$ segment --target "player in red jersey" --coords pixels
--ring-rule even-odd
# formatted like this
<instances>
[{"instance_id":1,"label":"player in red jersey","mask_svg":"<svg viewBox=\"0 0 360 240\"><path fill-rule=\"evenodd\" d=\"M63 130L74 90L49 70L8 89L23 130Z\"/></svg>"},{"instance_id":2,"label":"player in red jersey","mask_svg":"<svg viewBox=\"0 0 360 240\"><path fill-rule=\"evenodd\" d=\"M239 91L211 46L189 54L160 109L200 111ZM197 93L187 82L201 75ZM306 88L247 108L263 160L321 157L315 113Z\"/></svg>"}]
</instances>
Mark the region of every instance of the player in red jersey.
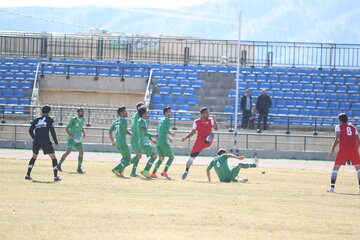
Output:
<instances>
[{"instance_id":1,"label":"player in red jersey","mask_svg":"<svg viewBox=\"0 0 360 240\"><path fill-rule=\"evenodd\" d=\"M336 137L331 149L329 156L329 160L333 155L336 147L339 143L339 150L336 157L333 169L331 176L331 186L328 190L328 192L334 192L335 184L337 176L338 171L342 165L346 164L347 160L351 161L356 170L359 184L359 194L360 192L360 160L359 153L358 149L360 145L360 141L357 129L356 127L352 125L347 123L349 117L344 113L340 113L339 116L340 124L335 127Z\"/></svg>"},{"instance_id":2,"label":"player in red jersey","mask_svg":"<svg viewBox=\"0 0 360 240\"><path fill-rule=\"evenodd\" d=\"M211 129L218 130L218 126L216 122L216 118L214 115L211 119L209 116L209 109L205 107L200 110L201 117L193 122L193 130L186 137L182 138L182 142L183 142L192 137L197 132L197 137L192 149L190 155L189 159L186 164L186 169L182 177L183 180L188 176L189 169L192 164L194 159L199 155L202 150L209 147L212 143L214 134L213 134Z\"/></svg>"}]
</instances>

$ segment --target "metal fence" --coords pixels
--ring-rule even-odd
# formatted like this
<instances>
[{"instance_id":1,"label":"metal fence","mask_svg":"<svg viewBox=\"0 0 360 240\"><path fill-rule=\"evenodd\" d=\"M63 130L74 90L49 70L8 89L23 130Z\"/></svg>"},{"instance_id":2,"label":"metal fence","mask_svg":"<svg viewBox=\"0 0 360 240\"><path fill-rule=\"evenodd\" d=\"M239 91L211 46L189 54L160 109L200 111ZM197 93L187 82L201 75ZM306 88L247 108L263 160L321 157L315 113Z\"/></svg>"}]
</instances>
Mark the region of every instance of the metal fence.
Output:
<instances>
[{"instance_id":1,"label":"metal fence","mask_svg":"<svg viewBox=\"0 0 360 240\"><path fill-rule=\"evenodd\" d=\"M54 34L42 33L22 33L0 32L0 56L20 57L71 59L83 59L117 61L136 62L151 62L165 64L197 64L202 65L219 64L219 57L228 56L230 65L236 65L236 54L237 42L233 40L216 40L184 38L165 38L141 36L99 35ZM241 50L241 65L252 66L312 67L317 68L360 68L360 44L314 43L292 42L248 41L242 41Z\"/></svg>"}]
</instances>

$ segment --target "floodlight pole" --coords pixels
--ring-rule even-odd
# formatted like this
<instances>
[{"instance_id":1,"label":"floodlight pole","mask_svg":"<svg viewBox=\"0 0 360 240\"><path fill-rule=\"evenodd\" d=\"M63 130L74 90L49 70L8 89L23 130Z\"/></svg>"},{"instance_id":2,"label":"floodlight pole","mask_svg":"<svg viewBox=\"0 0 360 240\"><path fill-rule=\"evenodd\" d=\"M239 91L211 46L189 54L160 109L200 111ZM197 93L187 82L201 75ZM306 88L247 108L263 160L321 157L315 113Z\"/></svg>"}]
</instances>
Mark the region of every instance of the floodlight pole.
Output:
<instances>
[{"instance_id":1,"label":"floodlight pole","mask_svg":"<svg viewBox=\"0 0 360 240\"><path fill-rule=\"evenodd\" d=\"M239 98L239 83L240 67L240 63L241 43L241 21L242 13L241 11L239 12L238 33L237 53L237 61L236 80L236 88L235 107L235 114L234 133L234 151L236 150L237 146L237 141L238 121L238 116L239 110L238 112Z\"/></svg>"}]
</instances>

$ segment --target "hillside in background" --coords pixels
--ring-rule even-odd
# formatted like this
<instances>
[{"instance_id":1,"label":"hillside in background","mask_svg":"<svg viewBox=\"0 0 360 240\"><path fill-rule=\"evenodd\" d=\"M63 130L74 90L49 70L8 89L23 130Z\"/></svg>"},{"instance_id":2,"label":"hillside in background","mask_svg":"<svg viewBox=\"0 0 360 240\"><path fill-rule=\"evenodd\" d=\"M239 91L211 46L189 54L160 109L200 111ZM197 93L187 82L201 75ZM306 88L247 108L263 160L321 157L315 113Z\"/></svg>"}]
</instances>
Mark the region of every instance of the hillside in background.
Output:
<instances>
[{"instance_id":1,"label":"hillside in background","mask_svg":"<svg viewBox=\"0 0 360 240\"><path fill-rule=\"evenodd\" d=\"M308 0L219 0L211 1L201 5L172 10L143 8L111 8L90 6L73 8L34 7L0 8L0 30L7 31L54 32L62 33L89 32L91 28L101 28L113 32L175 36L189 36L216 39L237 39L238 11L242 10L242 40L269 41L290 41L327 42L331 40L337 43L358 43L360 38L360 2L356 0L322 0L316 1Z\"/></svg>"}]
</instances>

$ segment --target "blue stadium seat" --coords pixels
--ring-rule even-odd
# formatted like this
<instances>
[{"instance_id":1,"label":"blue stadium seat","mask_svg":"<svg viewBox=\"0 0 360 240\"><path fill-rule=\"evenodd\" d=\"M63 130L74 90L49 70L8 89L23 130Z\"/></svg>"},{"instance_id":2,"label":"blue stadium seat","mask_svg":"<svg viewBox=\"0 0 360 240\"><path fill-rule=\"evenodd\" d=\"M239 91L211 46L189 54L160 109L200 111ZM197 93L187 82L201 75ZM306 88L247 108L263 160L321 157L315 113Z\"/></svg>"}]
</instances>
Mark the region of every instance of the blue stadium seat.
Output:
<instances>
[{"instance_id":1,"label":"blue stadium seat","mask_svg":"<svg viewBox=\"0 0 360 240\"><path fill-rule=\"evenodd\" d=\"M345 84L348 85L356 85L357 84L357 80L354 78L347 78Z\"/></svg>"},{"instance_id":2,"label":"blue stadium seat","mask_svg":"<svg viewBox=\"0 0 360 240\"><path fill-rule=\"evenodd\" d=\"M255 82L251 83L249 83L248 88L248 89L253 90L257 90L258 88L258 84Z\"/></svg>"},{"instance_id":3,"label":"blue stadium seat","mask_svg":"<svg viewBox=\"0 0 360 240\"><path fill-rule=\"evenodd\" d=\"M136 78L142 78L146 76L143 75L143 71L141 70L136 70L134 71L133 72L133 77ZM145 72L147 72L146 70Z\"/></svg>"},{"instance_id":4,"label":"blue stadium seat","mask_svg":"<svg viewBox=\"0 0 360 240\"><path fill-rule=\"evenodd\" d=\"M337 77L336 79L335 77L334 84L339 85L344 85L345 83L345 79L341 77Z\"/></svg>"},{"instance_id":5,"label":"blue stadium seat","mask_svg":"<svg viewBox=\"0 0 360 240\"><path fill-rule=\"evenodd\" d=\"M172 90L172 93L170 94L180 96L182 95L182 88L178 87L174 87Z\"/></svg>"},{"instance_id":6,"label":"blue stadium seat","mask_svg":"<svg viewBox=\"0 0 360 240\"><path fill-rule=\"evenodd\" d=\"M306 106L306 101L300 100L302 101L296 101L296 103L295 107L300 109L302 111Z\"/></svg>"},{"instance_id":7,"label":"blue stadium seat","mask_svg":"<svg viewBox=\"0 0 360 240\"><path fill-rule=\"evenodd\" d=\"M328 106L328 109L337 110L339 109L339 103L337 102L330 102Z\"/></svg>"},{"instance_id":8,"label":"blue stadium seat","mask_svg":"<svg viewBox=\"0 0 360 240\"><path fill-rule=\"evenodd\" d=\"M183 121L192 121L191 113L190 113L184 112L186 113L182 113L181 116L180 120Z\"/></svg>"},{"instance_id":9,"label":"blue stadium seat","mask_svg":"<svg viewBox=\"0 0 360 240\"><path fill-rule=\"evenodd\" d=\"M5 106L4 109L4 113L7 114L13 114L13 107L11 106Z\"/></svg>"},{"instance_id":10,"label":"blue stadium seat","mask_svg":"<svg viewBox=\"0 0 360 240\"><path fill-rule=\"evenodd\" d=\"M6 73L3 75L3 79L8 80L13 80L14 78L14 74L12 73L8 73L10 72Z\"/></svg>"},{"instance_id":11,"label":"blue stadium seat","mask_svg":"<svg viewBox=\"0 0 360 240\"><path fill-rule=\"evenodd\" d=\"M14 96L13 92L14 91L10 89L7 89L3 90L3 97L10 98Z\"/></svg>"},{"instance_id":12,"label":"blue stadium seat","mask_svg":"<svg viewBox=\"0 0 360 240\"><path fill-rule=\"evenodd\" d=\"M229 68L231 69L230 70L229 69L230 73L236 73L237 71L237 67L233 67L235 66Z\"/></svg>"},{"instance_id":13,"label":"blue stadium seat","mask_svg":"<svg viewBox=\"0 0 360 240\"><path fill-rule=\"evenodd\" d=\"M304 99L307 100L314 100L315 98L315 93L311 92L307 93L305 93L305 95Z\"/></svg>"},{"instance_id":14,"label":"blue stadium seat","mask_svg":"<svg viewBox=\"0 0 360 240\"><path fill-rule=\"evenodd\" d=\"M98 74L97 69L93 67L89 67L91 68L87 68L87 75L90 76L97 76Z\"/></svg>"},{"instance_id":15,"label":"blue stadium seat","mask_svg":"<svg viewBox=\"0 0 360 240\"><path fill-rule=\"evenodd\" d=\"M12 58L8 57L10 58L5 58L4 60L4 64L7 65L11 65L15 64L15 60L16 59Z\"/></svg>"},{"instance_id":16,"label":"blue stadium seat","mask_svg":"<svg viewBox=\"0 0 360 240\"><path fill-rule=\"evenodd\" d=\"M344 70L342 76L345 77L353 77L354 73L352 70Z\"/></svg>"},{"instance_id":17,"label":"blue stadium seat","mask_svg":"<svg viewBox=\"0 0 360 240\"><path fill-rule=\"evenodd\" d=\"M352 110L360 110L360 103L353 103L351 109Z\"/></svg>"},{"instance_id":18,"label":"blue stadium seat","mask_svg":"<svg viewBox=\"0 0 360 240\"><path fill-rule=\"evenodd\" d=\"M320 72L318 69L311 69L310 71L309 69L308 75L311 76L318 76Z\"/></svg>"},{"instance_id":19,"label":"blue stadium seat","mask_svg":"<svg viewBox=\"0 0 360 240\"><path fill-rule=\"evenodd\" d=\"M329 103L325 101L324 103L324 101L320 101L318 104L318 109L328 109Z\"/></svg>"},{"instance_id":20,"label":"blue stadium seat","mask_svg":"<svg viewBox=\"0 0 360 240\"><path fill-rule=\"evenodd\" d=\"M224 110L225 113L235 113L235 108L231 106L226 106Z\"/></svg>"},{"instance_id":21,"label":"blue stadium seat","mask_svg":"<svg viewBox=\"0 0 360 240\"><path fill-rule=\"evenodd\" d=\"M185 67L185 72L195 72L196 71L196 67L193 65L188 65L186 66Z\"/></svg>"},{"instance_id":22,"label":"blue stadium seat","mask_svg":"<svg viewBox=\"0 0 360 240\"><path fill-rule=\"evenodd\" d=\"M336 92L341 93L345 93L349 90L348 89L346 85L339 85L336 90Z\"/></svg>"},{"instance_id":23,"label":"blue stadium seat","mask_svg":"<svg viewBox=\"0 0 360 240\"><path fill-rule=\"evenodd\" d=\"M251 74L252 72L252 68L250 67L243 67L240 69L240 73L245 74Z\"/></svg>"},{"instance_id":24,"label":"blue stadium seat","mask_svg":"<svg viewBox=\"0 0 360 240\"><path fill-rule=\"evenodd\" d=\"M168 82L168 80L164 79L158 79L157 82L157 86L167 86Z\"/></svg>"},{"instance_id":25,"label":"blue stadium seat","mask_svg":"<svg viewBox=\"0 0 360 240\"><path fill-rule=\"evenodd\" d=\"M316 93L315 101L316 100L321 101L325 101L326 99L326 94L322 93Z\"/></svg>"},{"instance_id":26,"label":"blue stadium seat","mask_svg":"<svg viewBox=\"0 0 360 240\"><path fill-rule=\"evenodd\" d=\"M159 64L153 64L150 66L153 71L157 71L161 70L161 65Z\"/></svg>"},{"instance_id":27,"label":"blue stadium seat","mask_svg":"<svg viewBox=\"0 0 360 240\"><path fill-rule=\"evenodd\" d=\"M6 81L0 81L0 89L4 89L8 88L8 82Z\"/></svg>"},{"instance_id":28,"label":"blue stadium seat","mask_svg":"<svg viewBox=\"0 0 360 240\"><path fill-rule=\"evenodd\" d=\"M198 67L197 65L196 72L206 72L207 70L206 66L202 65L199 65Z\"/></svg>"},{"instance_id":29,"label":"blue stadium seat","mask_svg":"<svg viewBox=\"0 0 360 240\"><path fill-rule=\"evenodd\" d=\"M178 111L182 112L186 112L189 111L189 106L187 105L181 105L178 107Z\"/></svg>"},{"instance_id":30,"label":"blue stadium seat","mask_svg":"<svg viewBox=\"0 0 360 240\"><path fill-rule=\"evenodd\" d=\"M33 72L32 66L31 66L25 65L27 66L22 66L21 71L23 73L29 73Z\"/></svg>"},{"instance_id":31,"label":"blue stadium seat","mask_svg":"<svg viewBox=\"0 0 360 240\"><path fill-rule=\"evenodd\" d=\"M14 109L14 113L17 114L24 114L24 107L15 107Z\"/></svg>"},{"instance_id":32,"label":"blue stadium seat","mask_svg":"<svg viewBox=\"0 0 360 240\"><path fill-rule=\"evenodd\" d=\"M10 81L9 84L9 88L14 89L18 89L19 87L19 82L17 81Z\"/></svg>"},{"instance_id":33,"label":"blue stadium seat","mask_svg":"<svg viewBox=\"0 0 360 240\"><path fill-rule=\"evenodd\" d=\"M270 85L271 87L270 83L264 82L263 81L260 85L260 88L263 89L270 89Z\"/></svg>"},{"instance_id":34,"label":"blue stadium seat","mask_svg":"<svg viewBox=\"0 0 360 240\"><path fill-rule=\"evenodd\" d=\"M327 87L326 85L325 92L335 92L336 91L336 87L333 85L328 85Z\"/></svg>"},{"instance_id":35,"label":"blue stadium seat","mask_svg":"<svg viewBox=\"0 0 360 240\"><path fill-rule=\"evenodd\" d=\"M188 75L188 79L191 80L198 80L198 74L196 73L189 73Z\"/></svg>"},{"instance_id":36,"label":"blue stadium seat","mask_svg":"<svg viewBox=\"0 0 360 240\"><path fill-rule=\"evenodd\" d=\"M176 72L180 72L184 71L184 65L177 64L179 65L175 65L173 68L173 71Z\"/></svg>"},{"instance_id":37,"label":"blue stadium seat","mask_svg":"<svg viewBox=\"0 0 360 240\"><path fill-rule=\"evenodd\" d=\"M284 93L282 92L275 92L273 96L274 99L283 99L284 95Z\"/></svg>"},{"instance_id":38,"label":"blue stadium seat","mask_svg":"<svg viewBox=\"0 0 360 240\"><path fill-rule=\"evenodd\" d=\"M158 71L153 72L154 76L153 74L154 78L164 78L164 72Z\"/></svg>"},{"instance_id":39,"label":"blue stadium seat","mask_svg":"<svg viewBox=\"0 0 360 240\"><path fill-rule=\"evenodd\" d=\"M208 66L207 71L207 72L211 73L215 73L218 72L218 67L216 66Z\"/></svg>"},{"instance_id":40,"label":"blue stadium seat","mask_svg":"<svg viewBox=\"0 0 360 240\"><path fill-rule=\"evenodd\" d=\"M303 87L303 91L306 92L313 92L313 85L304 85Z\"/></svg>"},{"instance_id":41,"label":"blue stadium seat","mask_svg":"<svg viewBox=\"0 0 360 240\"><path fill-rule=\"evenodd\" d=\"M9 104L14 105L18 105L19 101L18 102L18 98L9 98L7 102Z\"/></svg>"},{"instance_id":42,"label":"blue stadium seat","mask_svg":"<svg viewBox=\"0 0 360 240\"><path fill-rule=\"evenodd\" d=\"M323 85L315 85L314 90L312 91L317 92L324 92L325 86Z\"/></svg>"},{"instance_id":43,"label":"blue stadium seat","mask_svg":"<svg viewBox=\"0 0 360 240\"><path fill-rule=\"evenodd\" d=\"M170 88L168 87L161 87L159 93L162 95L169 95L170 93Z\"/></svg>"},{"instance_id":44,"label":"blue stadium seat","mask_svg":"<svg viewBox=\"0 0 360 240\"><path fill-rule=\"evenodd\" d=\"M263 74L263 69L261 68L253 68L252 73L258 75Z\"/></svg>"},{"instance_id":45,"label":"blue stadium seat","mask_svg":"<svg viewBox=\"0 0 360 240\"><path fill-rule=\"evenodd\" d=\"M284 99L293 99L294 97L294 93L292 92L285 92L284 95Z\"/></svg>"},{"instance_id":46,"label":"blue stadium seat","mask_svg":"<svg viewBox=\"0 0 360 240\"><path fill-rule=\"evenodd\" d=\"M276 104L276 107L281 108L286 107L287 103L285 100L278 100Z\"/></svg>"},{"instance_id":47,"label":"blue stadium seat","mask_svg":"<svg viewBox=\"0 0 360 240\"><path fill-rule=\"evenodd\" d=\"M289 114L289 110L285 108L286 109L279 109L278 114L281 115L288 115Z\"/></svg>"},{"instance_id":48,"label":"blue stadium seat","mask_svg":"<svg viewBox=\"0 0 360 240\"><path fill-rule=\"evenodd\" d=\"M306 107L306 108L311 109L313 109L317 108L317 102L315 101L308 101Z\"/></svg>"},{"instance_id":49,"label":"blue stadium seat","mask_svg":"<svg viewBox=\"0 0 360 240\"><path fill-rule=\"evenodd\" d=\"M331 75L331 71L327 69L323 69L320 73L319 75L325 77L330 76Z\"/></svg>"},{"instance_id":50,"label":"blue stadium seat","mask_svg":"<svg viewBox=\"0 0 360 240\"><path fill-rule=\"evenodd\" d=\"M334 77L338 77L343 76L343 75L341 70L332 70L330 75Z\"/></svg>"},{"instance_id":51,"label":"blue stadium seat","mask_svg":"<svg viewBox=\"0 0 360 240\"><path fill-rule=\"evenodd\" d=\"M302 79L299 81L303 84L311 84L312 82L312 78L308 76L301 76L303 77L296 76Z\"/></svg>"},{"instance_id":52,"label":"blue stadium seat","mask_svg":"<svg viewBox=\"0 0 360 240\"><path fill-rule=\"evenodd\" d=\"M359 94L359 89L360 91L359 86L349 86L349 91L347 92L351 93L355 93Z\"/></svg>"},{"instance_id":53,"label":"blue stadium seat","mask_svg":"<svg viewBox=\"0 0 360 240\"><path fill-rule=\"evenodd\" d=\"M109 71L109 75L112 77L120 77L122 73L123 72L116 68L111 68Z\"/></svg>"},{"instance_id":54,"label":"blue stadium seat","mask_svg":"<svg viewBox=\"0 0 360 240\"><path fill-rule=\"evenodd\" d=\"M125 69L122 75L124 77L130 78L133 77L133 71L129 69Z\"/></svg>"},{"instance_id":55,"label":"blue stadium seat","mask_svg":"<svg viewBox=\"0 0 360 240\"><path fill-rule=\"evenodd\" d=\"M187 78L187 74L183 72L179 72L177 75L177 79L182 80L188 79Z\"/></svg>"},{"instance_id":56,"label":"blue stadium seat","mask_svg":"<svg viewBox=\"0 0 360 240\"><path fill-rule=\"evenodd\" d=\"M20 99L20 105L30 105L30 99L27 99L24 98Z\"/></svg>"},{"instance_id":57,"label":"blue stadium seat","mask_svg":"<svg viewBox=\"0 0 360 240\"><path fill-rule=\"evenodd\" d=\"M264 68L263 74L264 72L265 75L269 75L274 74L274 69L272 68Z\"/></svg>"},{"instance_id":58,"label":"blue stadium seat","mask_svg":"<svg viewBox=\"0 0 360 240\"><path fill-rule=\"evenodd\" d=\"M88 72L87 73L87 68L81 67L80 69L79 67L76 73L78 75L82 76L86 76Z\"/></svg>"},{"instance_id":59,"label":"blue stadium seat","mask_svg":"<svg viewBox=\"0 0 360 240\"><path fill-rule=\"evenodd\" d=\"M270 75L268 81L269 82L273 83L277 83L279 80L278 81L278 76L276 75Z\"/></svg>"},{"instance_id":60,"label":"blue stadium seat","mask_svg":"<svg viewBox=\"0 0 360 240\"><path fill-rule=\"evenodd\" d=\"M191 87L191 82L188 80L184 80L180 81L180 87L182 87L186 88Z\"/></svg>"},{"instance_id":61,"label":"blue stadium seat","mask_svg":"<svg viewBox=\"0 0 360 240\"><path fill-rule=\"evenodd\" d=\"M38 60L33 58L29 58L28 61L28 63L27 64L32 66L36 66L38 62Z\"/></svg>"},{"instance_id":62,"label":"blue stadium seat","mask_svg":"<svg viewBox=\"0 0 360 240\"><path fill-rule=\"evenodd\" d=\"M341 94L340 96L339 94L337 100L340 102L346 102L351 101L351 97L349 100L349 94Z\"/></svg>"},{"instance_id":63,"label":"blue stadium seat","mask_svg":"<svg viewBox=\"0 0 360 240\"><path fill-rule=\"evenodd\" d=\"M228 73L229 72L229 68L226 66L220 66L218 72L221 73Z\"/></svg>"},{"instance_id":64,"label":"blue stadium seat","mask_svg":"<svg viewBox=\"0 0 360 240\"><path fill-rule=\"evenodd\" d=\"M301 100L303 100L305 98L305 94L302 92L298 92L294 93L294 99Z\"/></svg>"},{"instance_id":65,"label":"blue stadium seat","mask_svg":"<svg viewBox=\"0 0 360 240\"><path fill-rule=\"evenodd\" d=\"M237 97L236 96L236 90L233 90L233 89L229 91L229 93L228 97L233 98Z\"/></svg>"},{"instance_id":66,"label":"blue stadium seat","mask_svg":"<svg viewBox=\"0 0 360 240\"><path fill-rule=\"evenodd\" d=\"M320 115L320 111L316 109L310 109L309 112L310 112L310 116L319 116Z\"/></svg>"},{"instance_id":67,"label":"blue stadium seat","mask_svg":"<svg viewBox=\"0 0 360 240\"><path fill-rule=\"evenodd\" d=\"M0 66L0 72L7 72L8 71L8 67L6 66Z\"/></svg>"},{"instance_id":68,"label":"blue stadium seat","mask_svg":"<svg viewBox=\"0 0 360 240\"><path fill-rule=\"evenodd\" d=\"M16 73L14 77L15 77L16 80L24 80L25 78L25 74L23 73Z\"/></svg>"},{"instance_id":69,"label":"blue stadium seat","mask_svg":"<svg viewBox=\"0 0 360 240\"><path fill-rule=\"evenodd\" d=\"M188 97L187 100L187 104L192 105L198 104L197 103L197 98L195 97Z\"/></svg>"},{"instance_id":70,"label":"blue stadium seat","mask_svg":"<svg viewBox=\"0 0 360 240\"><path fill-rule=\"evenodd\" d=\"M155 104L154 110L163 110L165 106L164 104Z\"/></svg>"},{"instance_id":71,"label":"blue stadium seat","mask_svg":"<svg viewBox=\"0 0 360 240\"><path fill-rule=\"evenodd\" d=\"M257 80L256 78L257 82L267 82L267 77L264 75L257 75Z\"/></svg>"},{"instance_id":72,"label":"blue stadium seat","mask_svg":"<svg viewBox=\"0 0 360 240\"><path fill-rule=\"evenodd\" d=\"M350 95L349 100L353 102L360 102L360 95ZM340 98L339 96L339 100L340 102ZM347 94L346 96L348 96Z\"/></svg>"},{"instance_id":73,"label":"blue stadium seat","mask_svg":"<svg viewBox=\"0 0 360 240\"><path fill-rule=\"evenodd\" d=\"M323 84L333 84L334 82L333 78L331 77L324 77L322 83Z\"/></svg>"},{"instance_id":74,"label":"blue stadium seat","mask_svg":"<svg viewBox=\"0 0 360 240\"><path fill-rule=\"evenodd\" d=\"M17 58L16 60L16 64L20 66L26 65L26 59L24 58Z\"/></svg>"},{"instance_id":75,"label":"blue stadium seat","mask_svg":"<svg viewBox=\"0 0 360 240\"><path fill-rule=\"evenodd\" d=\"M298 74L297 73L296 69L292 68L290 68L287 70L287 74L291 76Z\"/></svg>"},{"instance_id":76,"label":"blue stadium seat","mask_svg":"<svg viewBox=\"0 0 360 240\"><path fill-rule=\"evenodd\" d=\"M2 105L6 104L6 99L4 98L0 98L0 105ZM0 108L0 110L1 110L1 109Z\"/></svg>"},{"instance_id":77,"label":"blue stadium seat","mask_svg":"<svg viewBox=\"0 0 360 240\"><path fill-rule=\"evenodd\" d=\"M322 78L320 77L314 77L311 79L311 83L314 84L322 84Z\"/></svg>"},{"instance_id":78,"label":"blue stadium seat","mask_svg":"<svg viewBox=\"0 0 360 240\"><path fill-rule=\"evenodd\" d=\"M323 110L321 111L320 112L320 116L329 117L331 116L331 111L329 110Z\"/></svg>"},{"instance_id":79,"label":"blue stadium seat","mask_svg":"<svg viewBox=\"0 0 360 240\"><path fill-rule=\"evenodd\" d=\"M291 91L292 89L292 84L282 84L281 89L283 91ZM274 90L277 90L273 88L271 88ZM275 85L274 83L273 85Z\"/></svg>"},{"instance_id":80,"label":"blue stadium seat","mask_svg":"<svg viewBox=\"0 0 360 240\"><path fill-rule=\"evenodd\" d=\"M70 68L66 69L66 73L70 75L76 75L78 70L77 68L73 67L68 67Z\"/></svg>"},{"instance_id":81,"label":"blue stadium seat","mask_svg":"<svg viewBox=\"0 0 360 240\"><path fill-rule=\"evenodd\" d=\"M295 84L292 86L292 90L295 91L302 91L303 87L303 85L301 84Z\"/></svg>"},{"instance_id":82,"label":"blue stadium seat","mask_svg":"<svg viewBox=\"0 0 360 240\"><path fill-rule=\"evenodd\" d=\"M247 88L247 83L241 82L239 84L239 90L246 90Z\"/></svg>"},{"instance_id":83,"label":"blue stadium seat","mask_svg":"<svg viewBox=\"0 0 360 240\"><path fill-rule=\"evenodd\" d=\"M173 71L173 65L171 64L165 64L162 66L162 70L165 71Z\"/></svg>"},{"instance_id":84,"label":"blue stadium seat","mask_svg":"<svg viewBox=\"0 0 360 240\"><path fill-rule=\"evenodd\" d=\"M186 90L185 88L184 95L187 96L194 96L195 94L195 90L192 88L187 88Z\"/></svg>"},{"instance_id":85,"label":"blue stadium seat","mask_svg":"<svg viewBox=\"0 0 360 240\"><path fill-rule=\"evenodd\" d=\"M54 67L51 65L45 65L44 69L44 73L47 74L53 74L54 72Z\"/></svg>"},{"instance_id":86,"label":"blue stadium seat","mask_svg":"<svg viewBox=\"0 0 360 240\"><path fill-rule=\"evenodd\" d=\"M300 115L306 116L310 116L310 110L308 109L301 109Z\"/></svg>"},{"instance_id":87,"label":"blue stadium seat","mask_svg":"<svg viewBox=\"0 0 360 240\"><path fill-rule=\"evenodd\" d=\"M297 71L297 75L301 76L305 76L308 75L308 70L306 69L298 69Z\"/></svg>"},{"instance_id":88,"label":"blue stadium seat","mask_svg":"<svg viewBox=\"0 0 360 240\"><path fill-rule=\"evenodd\" d=\"M278 114L278 109L276 108L270 108L269 110L269 114L272 115Z\"/></svg>"},{"instance_id":89,"label":"blue stadium seat","mask_svg":"<svg viewBox=\"0 0 360 240\"><path fill-rule=\"evenodd\" d=\"M175 87L179 86L179 80L175 79L170 79L168 83L168 86L173 87Z\"/></svg>"},{"instance_id":90,"label":"blue stadium seat","mask_svg":"<svg viewBox=\"0 0 360 240\"><path fill-rule=\"evenodd\" d=\"M171 96L164 96L163 101L164 104L172 104L174 102L174 98Z\"/></svg>"},{"instance_id":91,"label":"blue stadium seat","mask_svg":"<svg viewBox=\"0 0 360 240\"><path fill-rule=\"evenodd\" d=\"M289 115L298 115L299 113L299 109L290 109L289 111ZM291 118L290 121L292 120Z\"/></svg>"},{"instance_id":92,"label":"blue stadium seat","mask_svg":"<svg viewBox=\"0 0 360 240\"><path fill-rule=\"evenodd\" d=\"M275 74L282 75L286 74L286 69L282 68L276 68L275 70Z\"/></svg>"},{"instance_id":93,"label":"blue stadium seat","mask_svg":"<svg viewBox=\"0 0 360 240\"><path fill-rule=\"evenodd\" d=\"M10 72L14 73L19 72L20 72L20 67L17 65L11 65L9 68Z\"/></svg>"},{"instance_id":94,"label":"blue stadium seat","mask_svg":"<svg viewBox=\"0 0 360 240\"><path fill-rule=\"evenodd\" d=\"M54 74L60 75L65 74L65 68L62 66L56 66L54 69Z\"/></svg>"},{"instance_id":95,"label":"blue stadium seat","mask_svg":"<svg viewBox=\"0 0 360 240\"><path fill-rule=\"evenodd\" d=\"M162 101L162 96L158 95L153 95L152 98L152 102L155 103L161 103Z\"/></svg>"},{"instance_id":96,"label":"blue stadium seat","mask_svg":"<svg viewBox=\"0 0 360 240\"><path fill-rule=\"evenodd\" d=\"M279 83L273 83L271 86L271 90L276 91L282 90L281 89L281 84Z\"/></svg>"},{"instance_id":97,"label":"blue stadium seat","mask_svg":"<svg viewBox=\"0 0 360 240\"><path fill-rule=\"evenodd\" d=\"M192 83L192 87L195 88L202 88L203 86L203 82L201 81L193 81Z\"/></svg>"},{"instance_id":98,"label":"blue stadium seat","mask_svg":"<svg viewBox=\"0 0 360 240\"><path fill-rule=\"evenodd\" d=\"M108 77L110 74L110 72L108 68L100 68L99 71L99 76L104 77ZM76 69L76 74L78 74L79 70L80 69Z\"/></svg>"},{"instance_id":99,"label":"blue stadium seat","mask_svg":"<svg viewBox=\"0 0 360 240\"><path fill-rule=\"evenodd\" d=\"M165 74L165 78L168 79L175 79L176 75L175 72L166 72Z\"/></svg>"},{"instance_id":100,"label":"blue stadium seat","mask_svg":"<svg viewBox=\"0 0 360 240\"><path fill-rule=\"evenodd\" d=\"M326 99L328 101L332 101L330 102L337 101L337 94L327 94Z\"/></svg>"},{"instance_id":101,"label":"blue stadium seat","mask_svg":"<svg viewBox=\"0 0 360 240\"><path fill-rule=\"evenodd\" d=\"M24 90L18 89L19 90L15 90L15 95L14 93L15 97L20 98L24 98L25 97L25 93Z\"/></svg>"},{"instance_id":102,"label":"blue stadium seat","mask_svg":"<svg viewBox=\"0 0 360 240\"><path fill-rule=\"evenodd\" d=\"M296 106L296 101L292 100L289 100L288 102L287 100L286 107L291 108L295 108Z\"/></svg>"},{"instance_id":103,"label":"blue stadium seat","mask_svg":"<svg viewBox=\"0 0 360 240\"><path fill-rule=\"evenodd\" d=\"M333 126L334 125L333 120L334 119L323 119L322 122L322 124L320 125L325 126ZM330 114L329 116L331 116Z\"/></svg>"},{"instance_id":104,"label":"blue stadium seat","mask_svg":"<svg viewBox=\"0 0 360 240\"><path fill-rule=\"evenodd\" d=\"M179 96L177 98L176 96L175 103L178 104L185 104L185 97Z\"/></svg>"},{"instance_id":105,"label":"blue stadium seat","mask_svg":"<svg viewBox=\"0 0 360 240\"><path fill-rule=\"evenodd\" d=\"M298 76L291 76L289 82L292 83L300 83L301 82L301 78Z\"/></svg>"},{"instance_id":106,"label":"blue stadium seat","mask_svg":"<svg viewBox=\"0 0 360 240\"><path fill-rule=\"evenodd\" d=\"M248 82L254 82L255 80L255 75L245 75L245 81Z\"/></svg>"}]
</instances>

